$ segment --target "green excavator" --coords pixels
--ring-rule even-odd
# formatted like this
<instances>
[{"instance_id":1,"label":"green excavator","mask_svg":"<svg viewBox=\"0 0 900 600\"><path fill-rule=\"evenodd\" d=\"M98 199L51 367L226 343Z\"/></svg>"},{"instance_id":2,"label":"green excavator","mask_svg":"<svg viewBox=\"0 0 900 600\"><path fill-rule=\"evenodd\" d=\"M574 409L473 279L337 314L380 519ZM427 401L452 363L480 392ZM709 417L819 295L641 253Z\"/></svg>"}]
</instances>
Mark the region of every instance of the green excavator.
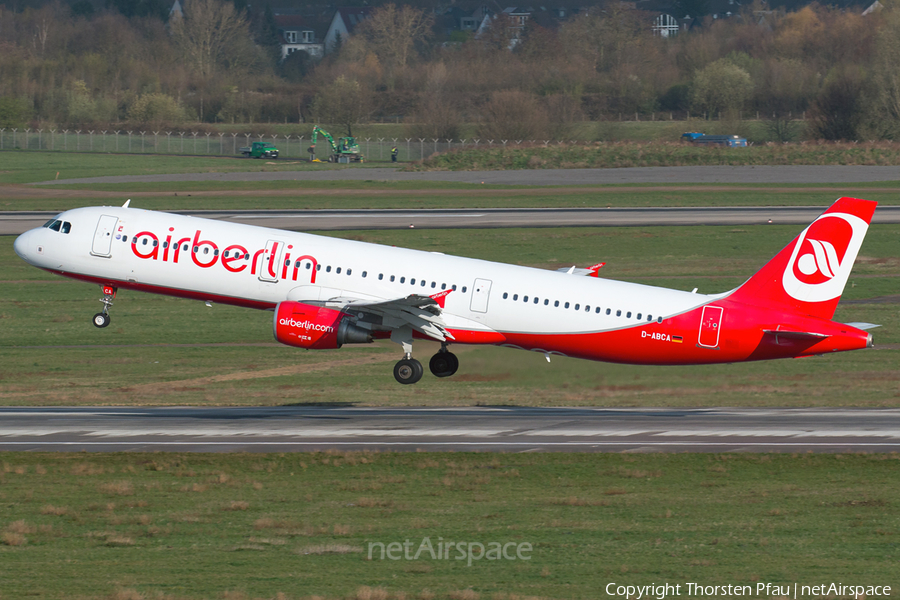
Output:
<instances>
[{"instance_id":1,"label":"green excavator","mask_svg":"<svg viewBox=\"0 0 900 600\"><path fill-rule=\"evenodd\" d=\"M359 146L355 138L350 136L339 138L336 143L334 139L328 132L318 126L314 126L312 135L311 144L308 149L311 162L322 162L315 156L315 149L318 135L320 134L326 138L330 145L331 153L328 157L329 162L349 163L352 162L364 162L364 156L360 153Z\"/></svg>"}]
</instances>

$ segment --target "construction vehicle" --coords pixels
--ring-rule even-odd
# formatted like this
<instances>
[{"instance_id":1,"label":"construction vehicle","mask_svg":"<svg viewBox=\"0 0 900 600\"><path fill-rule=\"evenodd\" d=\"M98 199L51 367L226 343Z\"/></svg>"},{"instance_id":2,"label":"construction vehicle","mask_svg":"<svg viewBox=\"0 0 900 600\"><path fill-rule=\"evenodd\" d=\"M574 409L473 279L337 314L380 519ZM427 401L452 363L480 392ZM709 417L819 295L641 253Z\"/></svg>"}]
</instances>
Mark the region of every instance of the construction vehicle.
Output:
<instances>
[{"instance_id":1,"label":"construction vehicle","mask_svg":"<svg viewBox=\"0 0 900 600\"><path fill-rule=\"evenodd\" d=\"M247 147L242 147L237 151L248 158L267 158L278 159L279 151L274 144L265 142L252 142L252 145Z\"/></svg>"},{"instance_id":2,"label":"construction vehicle","mask_svg":"<svg viewBox=\"0 0 900 600\"><path fill-rule=\"evenodd\" d=\"M311 144L308 150L310 154L310 160L313 162L320 162L315 155L315 147L319 133L326 138L330 145L331 153L328 158L329 162L349 163L352 162L364 162L364 156L360 153L359 146L355 138L351 136L339 138L336 143L334 139L328 132L318 126L314 126L312 135Z\"/></svg>"}]
</instances>

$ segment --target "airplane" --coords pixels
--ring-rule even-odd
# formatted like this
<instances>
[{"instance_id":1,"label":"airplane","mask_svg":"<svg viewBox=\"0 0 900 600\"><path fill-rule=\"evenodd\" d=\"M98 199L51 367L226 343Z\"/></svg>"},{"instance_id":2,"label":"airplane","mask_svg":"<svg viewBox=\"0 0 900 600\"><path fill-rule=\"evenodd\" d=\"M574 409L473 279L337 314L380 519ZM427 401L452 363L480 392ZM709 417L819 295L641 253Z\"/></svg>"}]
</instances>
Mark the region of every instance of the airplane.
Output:
<instances>
[{"instance_id":1,"label":"airplane","mask_svg":"<svg viewBox=\"0 0 900 600\"><path fill-rule=\"evenodd\" d=\"M483 344L505 346L555 355L618 363L668 365L725 363L817 355L872 347L871 323L842 324L831 320L875 210L876 202L841 197L745 283L726 293L707 295L600 278L601 265L554 271L206 219L129 207L90 207L71 209L16 238L14 251L28 263L52 273L101 285L103 309L92 318L98 329L110 325L110 308L120 288L273 311L274 337L283 344L306 349L330 349L387 338L401 346L403 355L392 370L399 384L419 382L425 369L412 355L414 339L437 340L442 346L428 364L435 377L451 377L459 367L459 360L448 348L453 344Z\"/></svg>"}]
</instances>

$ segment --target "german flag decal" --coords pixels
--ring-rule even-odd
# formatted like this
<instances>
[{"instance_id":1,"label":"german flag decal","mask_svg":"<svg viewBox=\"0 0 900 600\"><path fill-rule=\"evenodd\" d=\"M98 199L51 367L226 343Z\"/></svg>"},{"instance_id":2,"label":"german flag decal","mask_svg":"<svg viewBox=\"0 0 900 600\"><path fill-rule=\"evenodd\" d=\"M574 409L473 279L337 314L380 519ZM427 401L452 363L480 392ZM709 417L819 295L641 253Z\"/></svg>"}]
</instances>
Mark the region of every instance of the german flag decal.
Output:
<instances>
[{"instance_id":1,"label":"german flag decal","mask_svg":"<svg viewBox=\"0 0 900 600\"><path fill-rule=\"evenodd\" d=\"M681 336L677 336L673 335L672 337L672 341L675 343L682 343L683 341L683 337Z\"/></svg>"}]
</instances>

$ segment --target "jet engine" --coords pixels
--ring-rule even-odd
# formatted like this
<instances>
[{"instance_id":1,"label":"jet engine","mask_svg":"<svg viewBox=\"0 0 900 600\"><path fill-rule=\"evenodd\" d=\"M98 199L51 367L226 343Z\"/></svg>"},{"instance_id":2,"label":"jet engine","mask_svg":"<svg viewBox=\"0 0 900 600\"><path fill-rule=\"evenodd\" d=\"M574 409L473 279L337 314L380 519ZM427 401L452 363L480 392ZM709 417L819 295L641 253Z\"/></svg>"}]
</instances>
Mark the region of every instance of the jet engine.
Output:
<instances>
[{"instance_id":1,"label":"jet engine","mask_svg":"<svg viewBox=\"0 0 900 600\"><path fill-rule=\"evenodd\" d=\"M274 326L274 334L277 341L286 345L310 349L332 349L339 348L346 343L370 343L374 340L372 332L356 325L347 314L337 310L290 301L285 301L278 304L275 311Z\"/></svg>"}]
</instances>

